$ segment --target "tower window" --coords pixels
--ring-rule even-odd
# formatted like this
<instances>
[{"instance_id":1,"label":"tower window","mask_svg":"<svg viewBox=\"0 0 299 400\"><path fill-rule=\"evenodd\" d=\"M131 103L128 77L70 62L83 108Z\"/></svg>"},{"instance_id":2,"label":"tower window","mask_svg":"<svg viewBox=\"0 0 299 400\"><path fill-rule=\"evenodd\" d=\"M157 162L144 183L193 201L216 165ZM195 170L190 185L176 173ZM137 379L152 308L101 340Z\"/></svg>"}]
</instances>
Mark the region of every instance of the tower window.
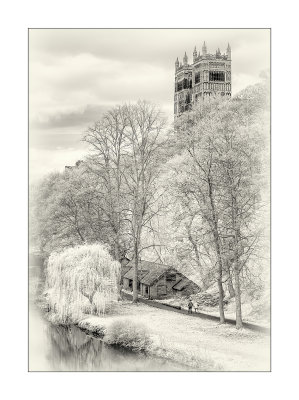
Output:
<instances>
[{"instance_id":1,"label":"tower window","mask_svg":"<svg viewBox=\"0 0 299 400\"><path fill-rule=\"evenodd\" d=\"M225 77L224 72L220 71L210 71L209 74L209 80L212 81L225 81Z\"/></svg>"},{"instance_id":2,"label":"tower window","mask_svg":"<svg viewBox=\"0 0 299 400\"><path fill-rule=\"evenodd\" d=\"M183 81L179 81L177 85L177 91L181 91L183 88Z\"/></svg>"},{"instance_id":3,"label":"tower window","mask_svg":"<svg viewBox=\"0 0 299 400\"><path fill-rule=\"evenodd\" d=\"M196 72L198 73L195 73L195 84L199 83L200 81L200 72Z\"/></svg>"}]
</instances>

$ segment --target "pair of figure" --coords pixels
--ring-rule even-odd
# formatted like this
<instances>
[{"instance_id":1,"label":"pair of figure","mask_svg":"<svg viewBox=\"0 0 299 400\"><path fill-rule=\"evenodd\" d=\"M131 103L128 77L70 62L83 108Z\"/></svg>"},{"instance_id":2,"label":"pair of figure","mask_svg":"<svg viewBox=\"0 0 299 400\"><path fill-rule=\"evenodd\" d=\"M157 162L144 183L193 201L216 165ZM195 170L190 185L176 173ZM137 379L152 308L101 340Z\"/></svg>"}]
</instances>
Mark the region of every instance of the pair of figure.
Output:
<instances>
[{"instance_id":1,"label":"pair of figure","mask_svg":"<svg viewBox=\"0 0 299 400\"><path fill-rule=\"evenodd\" d=\"M188 315L189 313L192 314L192 309L194 305L195 314L197 312L198 308L198 304L196 301L193 305L192 299L190 297L188 304Z\"/></svg>"}]
</instances>

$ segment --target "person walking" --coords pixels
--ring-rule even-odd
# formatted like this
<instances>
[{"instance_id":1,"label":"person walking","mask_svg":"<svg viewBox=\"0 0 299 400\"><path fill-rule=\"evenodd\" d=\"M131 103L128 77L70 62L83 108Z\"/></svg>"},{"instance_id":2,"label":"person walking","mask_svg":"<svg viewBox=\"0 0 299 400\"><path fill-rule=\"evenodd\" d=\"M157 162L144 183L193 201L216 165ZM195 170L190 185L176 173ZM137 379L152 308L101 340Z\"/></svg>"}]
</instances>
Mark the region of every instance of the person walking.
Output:
<instances>
[{"instance_id":1,"label":"person walking","mask_svg":"<svg viewBox=\"0 0 299 400\"><path fill-rule=\"evenodd\" d=\"M197 313L199 306L199 305L198 301L195 301L194 305L194 309L195 313Z\"/></svg>"},{"instance_id":2,"label":"person walking","mask_svg":"<svg viewBox=\"0 0 299 400\"><path fill-rule=\"evenodd\" d=\"M192 311L193 303L190 297L188 304L188 315L189 313L192 314Z\"/></svg>"}]
</instances>

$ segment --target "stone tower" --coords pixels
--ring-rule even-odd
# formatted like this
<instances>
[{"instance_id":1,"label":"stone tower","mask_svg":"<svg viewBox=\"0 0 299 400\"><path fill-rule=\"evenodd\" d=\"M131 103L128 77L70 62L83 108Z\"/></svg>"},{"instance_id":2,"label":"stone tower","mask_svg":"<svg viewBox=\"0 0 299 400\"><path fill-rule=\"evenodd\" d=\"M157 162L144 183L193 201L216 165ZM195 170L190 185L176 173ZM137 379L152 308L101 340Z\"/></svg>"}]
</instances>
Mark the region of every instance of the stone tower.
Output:
<instances>
[{"instance_id":1,"label":"stone tower","mask_svg":"<svg viewBox=\"0 0 299 400\"><path fill-rule=\"evenodd\" d=\"M191 108L193 104L202 99L209 97L223 96L227 98L231 96L231 48L229 43L225 54L221 54L219 47L214 54L208 53L205 41L202 47L202 54L197 53L196 46L193 53L193 63L188 65L188 59L186 51L183 60L183 64L179 62L178 57L175 63L175 83L174 106L174 114L177 116Z\"/></svg>"}]
</instances>

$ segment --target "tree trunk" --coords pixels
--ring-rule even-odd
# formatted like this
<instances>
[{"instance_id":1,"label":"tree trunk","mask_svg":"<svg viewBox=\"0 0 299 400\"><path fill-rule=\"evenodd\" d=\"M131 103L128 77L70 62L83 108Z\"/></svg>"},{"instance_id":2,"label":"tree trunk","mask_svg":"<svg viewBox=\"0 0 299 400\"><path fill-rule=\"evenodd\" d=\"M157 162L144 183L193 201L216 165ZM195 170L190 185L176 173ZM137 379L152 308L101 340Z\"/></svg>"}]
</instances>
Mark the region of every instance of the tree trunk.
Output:
<instances>
[{"instance_id":1,"label":"tree trunk","mask_svg":"<svg viewBox=\"0 0 299 400\"><path fill-rule=\"evenodd\" d=\"M219 308L220 320L220 324L226 323L225 322L225 318L224 311L223 300L224 296L223 293L222 278L221 278L217 280L219 293Z\"/></svg>"},{"instance_id":2,"label":"tree trunk","mask_svg":"<svg viewBox=\"0 0 299 400\"><path fill-rule=\"evenodd\" d=\"M118 300L119 302L122 298L122 292L121 294L122 288L122 276L121 278L122 270L122 266L121 266L119 275L117 283L118 291ZM114 244L114 252L115 260L121 263L120 256L119 247L118 236Z\"/></svg>"},{"instance_id":3,"label":"tree trunk","mask_svg":"<svg viewBox=\"0 0 299 400\"><path fill-rule=\"evenodd\" d=\"M235 269L235 296L236 316L236 328L239 329L243 328L242 316L241 305L241 298L240 283L238 266L236 266Z\"/></svg>"},{"instance_id":4,"label":"tree trunk","mask_svg":"<svg viewBox=\"0 0 299 400\"><path fill-rule=\"evenodd\" d=\"M216 215L212 185L210 178L208 178L209 188L209 196L212 214L213 228L213 234L217 257L218 265L218 273L217 280L219 292L219 304L220 324L226 323L225 322L224 307L223 302L224 294L222 281L223 265L221 250L221 246L219 234L218 229L218 221Z\"/></svg>"},{"instance_id":5,"label":"tree trunk","mask_svg":"<svg viewBox=\"0 0 299 400\"><path fill-rule=\"evenodd\" d=\"M219 295L219 304L220 324L226 323L225 322L224 308L223 301L224 297L224 293L222 281L222 277L223 269L221 253L220 244L220 239L217 230L215 229L213 234L215 243L218 262L218 273L217 280Z\"/></svg>"},{"instance_id":6,"label":"tree trunk","mask_svg":"<svg viewBox=\"0 0 299 400\"><path fill-rule=\"evenodd\" d=\"M235 216L233 213L233 225L235 229L234 245L235 247L234 253L235 255L234 266L235 288L235 296L236 318L236 328L239 329L243 328L242 315L241 297L240 280L239 254L240 232L239 226L237 229L237 225L235 222Z\"/></svg>"},{"instance_id":7,"label":"tree trunk","mask_svg":"<svg viewBox=\"0 0 299 400\"><path fill-rule=\"evenodd\" d=\"M135 245L135 249L134 253L135 261L134 269L133 282L133 303L137 303L138 301L138 291L137 287L138 281L138 265L139 261L138 256L138 247L136 242Z\"/></svg>"},{"instance_id":8,"label":"tree trunk","mask_svg":"<svg viewBox=\"0 0 299 400\"><path fill-rule=\"evenodd\" d=\"M241 297L240 282L240 271L239 260L240 252L239 248L240 240L240 224L237 217L238 213L238 209L236 199L236 194L234 189L231 196L232 208L232 226L234 230L234 269L235 291L235 296L236 318L236 328L239 329L243 328L242 315Z\"/></svg>"},{"instance_id":9,"label":"tree trunk","mask_svg":"<svg viewBox=\"0 0 299 400\"><path fill-rule=\"evenodd\" d=\"M234 298L235 296L235 291L232 281L231 273L229 271L229 275L227 283L228 285L228 289L230 296L230 298Z\"/></svg>"}]
</instances>

